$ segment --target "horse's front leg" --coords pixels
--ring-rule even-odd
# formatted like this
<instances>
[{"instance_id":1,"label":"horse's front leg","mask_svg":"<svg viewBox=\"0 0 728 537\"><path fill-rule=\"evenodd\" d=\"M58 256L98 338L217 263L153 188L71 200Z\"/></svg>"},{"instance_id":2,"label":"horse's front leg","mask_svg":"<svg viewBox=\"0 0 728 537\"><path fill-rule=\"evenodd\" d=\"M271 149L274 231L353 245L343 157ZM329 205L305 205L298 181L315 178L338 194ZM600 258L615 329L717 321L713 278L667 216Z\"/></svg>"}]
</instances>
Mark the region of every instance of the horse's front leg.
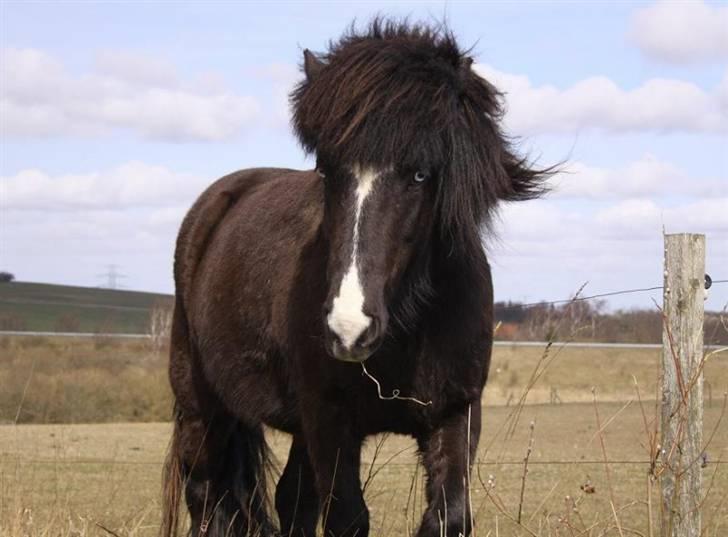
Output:
<instances>
[{"instance_id":1,"label":"horse's front leg","mask_svg":"<svg viewBox=\"0 0 728 537\"><path fill-rule=\"evenodd\" d=\"M428 436L418 439L420 452L427 475L426 493L429 503L416 537L451 537L468 536L472 528L472 518L469 491L470 473L477 447L480 431L481 410L480 401L476 399L462 411L450 417L433 430Z\"/></svg>"},{"instance_id":2,"label":"horse's front leg","mask_svg":"<svg viewBox=\"0 0 728 537\"><path fill-rule=\"evenodd\" d=\"M319 500L316 488L314 473L310 463L307 449L302 435L296 434L293 438L287 463L276 488L275 499L276 508L278 512L282 537L315 537L319 510Z\"/></svg>"},{"instance_id":3,"label":"horse's front leg","mask_svg":"<svg viewBox=\"0 0 728 537\"><path fill-rule=\"evenodd\" d=\"M320 407L306 428L306 441L309 451L309 457L315 473L317 487L322 507L321 512L324 537L367 537L369 530L369 514L363 498L359 474L362 439L353 433L348 413L331 405Z\"/></svg>"}]
</instances>

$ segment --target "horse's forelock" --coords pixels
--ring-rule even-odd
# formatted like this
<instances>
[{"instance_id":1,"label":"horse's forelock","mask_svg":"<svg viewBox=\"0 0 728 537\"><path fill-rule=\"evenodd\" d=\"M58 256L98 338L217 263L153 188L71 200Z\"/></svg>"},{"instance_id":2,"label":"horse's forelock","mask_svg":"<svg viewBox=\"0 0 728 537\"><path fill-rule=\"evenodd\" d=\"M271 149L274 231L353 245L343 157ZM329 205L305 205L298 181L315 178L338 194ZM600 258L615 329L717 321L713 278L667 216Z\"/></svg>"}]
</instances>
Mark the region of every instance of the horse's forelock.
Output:
<instances>
[{"instance_id":1,"label":"horse's forelock","mask_svg":"<svg viewBox=\"0 0 728 537\"><path fill-rule=\"evenodd\" d=\"M434 28L376 19L363 34L351 29L323 55L324 66L314 79L301 82L291 95L294 127L304 148L309 152L334 156L340 162L379 167L393 165L425 165L438 168L439 182L437 195L440 225L444 235L465 251L480 244L480 228L500 199L515 200L538 196L541 183L551 170L536 170L514 152L499 126L502 113L500 92L470 69L471 59L459 48L453 34L443 27Z\"/></svg>"}]
</instances>

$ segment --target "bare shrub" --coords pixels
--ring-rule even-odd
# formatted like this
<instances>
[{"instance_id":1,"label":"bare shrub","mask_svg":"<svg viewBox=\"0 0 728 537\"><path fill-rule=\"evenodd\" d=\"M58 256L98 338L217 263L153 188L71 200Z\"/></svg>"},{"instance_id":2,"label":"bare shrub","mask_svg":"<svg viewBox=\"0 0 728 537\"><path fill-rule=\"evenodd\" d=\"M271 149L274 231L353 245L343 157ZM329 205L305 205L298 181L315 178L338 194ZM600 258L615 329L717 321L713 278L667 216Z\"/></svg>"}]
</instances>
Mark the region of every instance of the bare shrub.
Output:
<instances>
[{"instance_id":1,"label":"bare shrub","mask_svg":"<svg viewBox=\"0 0 728 537\"><path fill-rule=\"evenodd\" d=\"M0 330L13 331L21 331L26 330L26 321L18 315L9 313L0 314Z\"/></svg>"},{"instance_id":2,"label":"bare shrub","mask_svg":"<svg viewBox=\"0 0 728 537\"><path fill-rule=\"evenodd\" d=\"M100 321L95 328L94 333L93 342L95 350L102 350L119 347L119 340L112 335L116 331L115 329L114 322L112 317L106 317Z\"/></svg>"},{"instance_id":3,"label":"bare shrub","mask_svg":"<svg viewBox=\"0 0 728 537\"><path fill-rule=\"evenodd\" d=\"M112 335L108 335L104 333L96 333L93 338L93 344L94 350L104 350L116 348L119 346L118 340Z\"/></svg>"},{"instance_id":4,"label":"bare shrub","mask_svg":"<svg viewBox=\"0 0 728 537\"><path fill-rule=\"evenodd\" d=\"M55 326L56 332L79 332L81 327L81 322L77 315L70 313L64 313L56 319Z\"/></svg>"},{"instance_id":5,"label":"bare shrub","mask_svg":"<svg viewBox=\"0 0 728 537\"><path fill-rule=\"evenodd\" d=\"M148 333L149 333L152 350L158 353L168 348L170 338L172 322L172 309L169 305L161 303L156 303L150 311Z\"/></svg>"},{"instance_id":6,"label":"bare shrub","mask_svg":"<svg viewBox=\"0 0 728 537\"><path fill-rule=\"evenodd\" d=\"M40 348L47 347L52 348L53 346L49 339L44 336L29 336L25 337L21 337L18 341L18 346L24 349L33 348Z\"/></svg>"}]
</instances>

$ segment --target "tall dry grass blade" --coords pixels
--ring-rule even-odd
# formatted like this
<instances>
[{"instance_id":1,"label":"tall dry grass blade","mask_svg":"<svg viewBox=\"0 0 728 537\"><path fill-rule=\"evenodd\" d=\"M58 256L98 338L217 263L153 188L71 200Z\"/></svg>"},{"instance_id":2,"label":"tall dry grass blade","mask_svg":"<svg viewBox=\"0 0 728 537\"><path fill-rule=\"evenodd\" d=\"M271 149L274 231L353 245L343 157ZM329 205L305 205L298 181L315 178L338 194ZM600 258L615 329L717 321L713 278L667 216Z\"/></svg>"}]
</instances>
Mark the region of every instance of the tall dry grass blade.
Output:
<instances>
[{"instance_id":1,"label":"tall dry grass blade","mask_svg":"<svg viewBox=\"0 0 728 537\"><path fill-rule=\"evenodd\" d=\"M477 537L477 532L475 524L472 497L471 474L472 473L471 462L471 428L472 408L472 404L469 404L468 409L467 432L467 454L466 469L467 473L466 478L466 490L469 514L470 514L470 525L473 537ZM463 527L467 527L464 519L463 523Z\"/></svg>"},{"instance_id":2,"label":"tall dry grass blade","mask_svg":"<svg viewBox=\"0 0 728 537\"><path fill-rule=\"evenodd\" d=\"M35 355L34 355L29 374L26 382L23 389L14 420L14 424L17 425L18 424L23 405L26 397L28 388L32 379L36 364L36 359Z\"/></svg>"},{"instance_id":3,"label":"tall dry grass blade","mask_svg":"<svg viewBox=\"0 0 728 537\"><path fill-rule=\"evenodd\" d=\"M518 508L517 521L520 526L522 519L522 514L528 469L529 460L533 449L534 441L535 421L531 421L529 428L530 429L527 449L523 460L524 462L523 470L521 478L521 485Z\"/></svg>"},{"instance_id":4,"label":"tall dry grass blade","mask_svg":"<svg viewBox=\"0 0 728 537\"><path fill-rule=\"evenodd\" d=\"M328 494L328 497L324 499L324 503L325 507L322 518L322 527L325 528L327 524L331 505L333 498L334 487L338 470L338 465L340 453L340 449L337 449L337 454L335 460L334 471L331 479L332 479L330 490Z\"/></svg>"},{"instance_id":5,"label":"tall dry grass blade","mask_svg":"<svg viewBox=\"0 0 728 537\"><path fill-rule=\"evenodd\" d=\"M611 473L601 423L598 408L596 394L596 390L592 387L593 402L597 424L597 429L599 432L599 437L607 480L610 496L610 503L616 526L619 532L620 537L624 537L624 535L617 512L614 498L614 494L611 477Z\"/></svg>"}]
</instances>

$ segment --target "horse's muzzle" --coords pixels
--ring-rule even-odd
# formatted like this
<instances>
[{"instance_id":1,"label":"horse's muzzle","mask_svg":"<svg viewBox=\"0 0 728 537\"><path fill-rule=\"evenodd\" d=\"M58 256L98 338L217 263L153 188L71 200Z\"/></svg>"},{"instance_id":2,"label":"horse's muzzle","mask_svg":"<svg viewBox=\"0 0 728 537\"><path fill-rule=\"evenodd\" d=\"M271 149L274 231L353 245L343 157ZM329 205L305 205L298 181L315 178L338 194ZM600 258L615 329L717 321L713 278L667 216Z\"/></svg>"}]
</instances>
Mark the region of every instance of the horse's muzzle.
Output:
<instances>
[{"instance_id":1,"label":"horse's muzzle","mask_svg":"<svg viewBox=\"0 0 728 537\"><path fill-rule=\"evenodd\" d=\"M375 317L370 324L365 330L350 347L345 346L342 342L341 338L327 326L325 328L325 344L328 354L334 358L342 361L359 363L366 360L379 348L382 338L382 324L380 320Z\"/></svg>"}]
</instances>

